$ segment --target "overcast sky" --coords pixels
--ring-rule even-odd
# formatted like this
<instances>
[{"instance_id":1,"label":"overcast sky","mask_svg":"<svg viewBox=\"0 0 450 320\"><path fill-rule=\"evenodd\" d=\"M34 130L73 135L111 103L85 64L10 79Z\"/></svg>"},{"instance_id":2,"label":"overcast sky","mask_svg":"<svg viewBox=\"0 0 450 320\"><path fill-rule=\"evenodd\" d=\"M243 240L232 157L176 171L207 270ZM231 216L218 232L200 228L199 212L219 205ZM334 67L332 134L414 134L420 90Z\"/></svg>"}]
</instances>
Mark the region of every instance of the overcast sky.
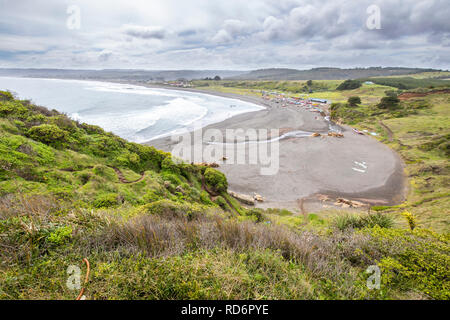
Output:
<instances>
[{"instance_id":1,"label":"overcast sky","mask_svg":"<svg viewBox=\"0 0 450 320\"><path fill-rule=\"evenodd\" d=\"M203 0L0 0L0 67L73 68L205 69L227 69L244 70L272 67L283 67L303 69L322 66L345 67L390 66L450 68L450 0L444 0ZM380 29L377 28L376 7L380 10Z\"/></svg>"}]
</instances>

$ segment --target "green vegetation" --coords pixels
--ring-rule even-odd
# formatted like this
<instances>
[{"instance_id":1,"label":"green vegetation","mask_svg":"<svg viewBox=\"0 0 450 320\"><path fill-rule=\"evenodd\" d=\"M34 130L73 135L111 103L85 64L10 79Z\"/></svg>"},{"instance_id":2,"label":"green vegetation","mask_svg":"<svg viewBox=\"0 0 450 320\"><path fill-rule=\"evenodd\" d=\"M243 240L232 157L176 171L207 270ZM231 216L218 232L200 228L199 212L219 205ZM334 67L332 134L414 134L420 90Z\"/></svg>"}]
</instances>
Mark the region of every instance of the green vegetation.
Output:
<instances>
[{"instance_id":1,"label":"green vegetation","mask_svg":"<svg viewBox=\"0 0 450 320\"><path fill-rule=\"evenodd\" d=\"M216 170L211 168L207 168L204 173L205 179L208 184L214 188L217 192L221 193L226 191L228 186L226 178L224 174Z\"/></svg>"},{"instance_id":2,"label":"green vegetation","mask_svg":"<svg viewBox=\"0 0 450 320\"><path fill-rule=\"evenodd\" d=\"M422 228L430 225L418 207L439 209L439 218L448 203L447 185L448 165L445 156L445 139L430 151L424 151L434 139L435 134L446 134L448 127L441 117L446 117L448 98L427 96L426 101L410 103L401 102L399 110L381 110L375 106L357 105L351 108L344 104L334 105L335 116L347 121L343 109L353 110L386 122L421 117L416 121L441 124L432 135L416 136L416 132L406 134L418 139L408 151L418 156L407 169L419 179L431 177L436 180L417 180L417 186L411 190L419 195L402 208L379 207L376 213L350 216L326 217L316 214L300 216L287 210L270 209L266 210L245 208L227 194L226 176L213 168L174 161L170 155L150 147L128 142L97 127L72 121L64 115L17 99L7 92L0 93L0 299L73 299L80 293L67 288L67 269L71 264L83 267L82 259L87 258L90 263L91 271L84 295L90 299L449 299L449 235L435 233ZM382 271L381 290L367 289L367 266L378 264ZM395 138L405 143L405 138L392 122ZM427 188L421 181L431 182L433 191L426 192ZM357 124L366 123L358 117ZM418 131L422 127L409 125Z\"/></svg>"},{"instance_id":3,"label":"green vegetation","mask_svg":"<svg viewBox=\"0 0 450 320\"><path fill-rule=\"evenodd\" d=\"M346 214L336 216L334 223L335 226L342 231L350 228L353 229L361 229L367 227L371 228L377 226L384 228L390 228L394 225L394 221L392 217L386 214L377 213L375 214L362 215Z\"/></svg>"},{"instance_id":4,"label":"green vegetation","mask_svg":"<svg viewBox=\"0 0 450 320\"><path fill-rule=\"evenodd\" d=\"M340 84L336 89L337 90L343 91L344 90L351 90L359 88L362 84L362 82L357 80L346 80Z\"/></svg>"},{"instance_id":5,"label":"green vegetation","mask_svg":"<svg viewBox=\"0 0 450 320\"><path fill-rule=\"evenodd\" d=\"M397 109L399 106L400 101L397 97L393 96L385 96L387 97L383 97L380 102L377 106L381 109L391 109L389 110Z\"/></svg>"},{"instance_id":6,"label":"green vegetation","mask_svg":"<svg viewBox=\"0 0 450 320\"><path fill-rule=\"evenodd\" d=\"M428 78L430 79L422 78L420 79L412 77L396 77L378 78L367 78L360 81L371 81L377 84L387 86L394 87L399 89L406 90L420 88L450 88L450 82L446 80L434 79Z\"/></svg>"},{"instance_id":7,"label":"green vegetation","mask_svg":"<svg viewBox=\"0 0 450 320\"><path fill-rule=\"evenodd\" d=\"M448 216L449 212L450 195L448 191L450 174L448 161L450 140L450 93L434 93L421 97L415 97L402 101L395 97L384 97L379 103L360 105L355 108L343 103L334 103L331 108L331 115L334 120L343 122L361 129L365 129L378 134L377 139L387 144L401 155L406 164L406 173L409 178L409 191L407 200L404 204L394 207L380 207L379 212L400 212L406 209L415 216L419 224L438 231L448 232L449 228Z\"/></svg>"},{"instance_id":8,"label":"green vegetation","mask_svg":"<svg viewBox=\"0 0 450 320\"><path fill-rule=\"evenodd\" d=\"M347 102L348 102L349 106L352 106L353 107L358 105L361 104L361 98L357 96L353 96L349 98Z\"/></svg>"}]
</instances>

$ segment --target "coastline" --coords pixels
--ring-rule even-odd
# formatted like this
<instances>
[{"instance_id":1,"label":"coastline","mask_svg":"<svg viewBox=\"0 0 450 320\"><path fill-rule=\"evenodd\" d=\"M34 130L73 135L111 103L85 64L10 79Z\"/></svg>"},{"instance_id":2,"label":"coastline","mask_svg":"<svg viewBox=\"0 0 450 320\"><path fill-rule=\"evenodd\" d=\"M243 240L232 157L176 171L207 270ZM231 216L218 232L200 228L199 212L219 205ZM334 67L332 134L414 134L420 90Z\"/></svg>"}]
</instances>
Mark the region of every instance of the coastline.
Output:
<instances>
[{"instance_id":1,"label":"coastline","mask_svg":"<svg viewBox=\"0 0 450 320\"><path fill-rule=\"evenodd\" d=\"M202 130L217 129L225 133L226 129L279 129L279 135L294 131L303 131L322 134L320 137L290 137L280 140L279 171L272 176L264 176L260 174L261 165L239 164L228 163L219 158L214 161L220 165L218 169L226 175L229 182L229 190L248 195L258 194L265 198L265 202L256 202L256 207L288 209L295 212L299 211L298 201L304 202L307 211L317 211L329 207L333 207L334 201L325 202L319 198L325 195L332 199L343 198L362 202L368 205L394 205L403 202L406 196L405 177L403 173L404 162L393 150L370 136L356 134L349 126L342 126L343 139L328 137L329 124L322 115L294 105L281 106L281 104L265 100L259 97L191 88L181 88L151 84L145 84L134 81L112 81L85 79L92 81L126 84L150 88L190 92L239 100L261 106L266 109L238 114L219 122L207 125ZM167 136L142 143L169 152L177 145ZM366 162L368 169L362 173L355 171L354 162ZM244 144L242 151L248 154L254 147ZM243 136L240 142L245 142L247 136ZM197 147L204 148L205 144L201 143ZM78 79L65 79L83 81ZM231 148L227 147L225 153Z\"/></svg>"},{"instance_id":2,"label":"coastline","mask_svg":"<svg viewBox=\"0 0 450 320\"><path fill-rule=\"evenodd\" d=\"M186 91L215 95L254 103L264 106L266 110L254 111L237 115L223 121L206 126L202 129L220 129L223 133L227 129L265 129L275 128L280 129L280 134L298 130L321 133L322 138L291 138L280 140L280 170L275 176L261 176L258 172L259 166L230 164L217 158L218 170L225 173L229 182L230 190L247 195L260 194L267 200L263 202L255 202L256 207L288 209L300 214L298 200L304 200L306 211L335 207L334 200L340 197L361 202L366 205L397 205L406 199L406 180L403 171L404 165L401 157L388 147L370 136L355 134L349 126L342 126L344 139L325 137L328 130L328 124L321 115L293 106L282 107L259 98L230 93L214 92L189 88L168 88L164 86L147 85L148 87ZM176 144L169 136L143 143L170 152ZM363 174L351 170L354 161L366 159L369 169ZM330 201L319 200L324 194ZM246 146L243 152L250 153L250 148Z\"/></svg>"}]
</instances>

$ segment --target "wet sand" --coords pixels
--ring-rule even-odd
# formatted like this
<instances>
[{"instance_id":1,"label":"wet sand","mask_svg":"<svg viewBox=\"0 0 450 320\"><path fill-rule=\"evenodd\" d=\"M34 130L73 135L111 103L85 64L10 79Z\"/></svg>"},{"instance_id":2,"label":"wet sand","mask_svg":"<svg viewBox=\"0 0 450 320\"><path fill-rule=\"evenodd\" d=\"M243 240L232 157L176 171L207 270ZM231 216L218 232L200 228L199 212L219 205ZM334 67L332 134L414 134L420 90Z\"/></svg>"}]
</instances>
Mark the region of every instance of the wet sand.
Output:
<instances>
[{"instance_id":1,"label":"wet sand","mask_svg":"<svg viewBox=\"0 0 450 320\"><path fill-rule=\"evenodd\" d=\"M261 168L269 166L261 164L236 164L236 159L223 160L221 154L207 160L216 162L221 166L217 168L226 174L230 190L248 195L259 194L265 198L265 202L258 202L256 206L264 208L284 208L298 211L297 199L314 199L315 195L322 194L356 200L373 205L393 205L402 202L405 196L405 180L403 172L403 163L399 156L388 147L370 136L356 134L350 127L342 126L343 138L330 137L326 135L329 130L329 123L318 113L305 110L299 106L291 105L285 107L261 98L222 93L216 94L222 96L259 104L267 108L264 110L237 115L224 121L203 128L203 132L210 128L219 129L225 135L225 129L279 129L281 134L298 130L321 133L321 137L286 138L279 141L279 168L275 175L261 175ZM224 138L223 154L228 157L239 152L248 155L261 149L262 143L242 143L248 138L243 135L236 137L236 143ZM147 142L146 144L171 152L178 144L168 137ZM202 140L201 142L193 142L193 146L204 150L209 144ZM215 93L189 89L189 91L211 94ZM263 143L270 150L272 143Z\"/></svg>"}]
</instances>

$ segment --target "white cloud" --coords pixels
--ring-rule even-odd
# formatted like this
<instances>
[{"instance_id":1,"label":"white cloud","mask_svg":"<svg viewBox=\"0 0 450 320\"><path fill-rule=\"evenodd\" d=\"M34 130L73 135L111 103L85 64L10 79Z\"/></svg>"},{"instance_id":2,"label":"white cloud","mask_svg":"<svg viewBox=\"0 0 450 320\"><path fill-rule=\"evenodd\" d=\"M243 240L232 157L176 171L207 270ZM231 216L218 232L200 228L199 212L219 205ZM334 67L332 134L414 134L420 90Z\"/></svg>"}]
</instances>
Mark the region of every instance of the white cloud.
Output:
<instances>
[{"instance_id":1,"label":"white cloud","mask_svg":"<svg viewBox=\"0 0 450 320\"><path fill-rule=\"evenodd\" d=\"M266 67L287 67L302 68L324 66L394 65L448 68L450 29L450 7L444 0L403 0L400 6L395 0L329 0L249 0L244 4L239 0L218 1L202 0L183 1L179 0L119 0L112 2L108 0L77 0L76 4L81 8L81 30L70 30L66 28L67 6L74 4L72 0L43 0L38 3L31 0L1 0L1 6L9 9L0 11L0 65L23 67L96 67L165 69L212 68L243 69ZM379 5L381 12L381 30L370 30L366 29L367 7L372 4Z\"/></svg>"},{"instance_id":2,"label":"white cloud","mask_svg":"<svg viewBox=\"0 0 450 320\"><path fill-rule=\"evenodd\" d=\"M166 36L166 32L163 27L159 26L148 26L128 25L124 25L122 29L124 33L125 34L130 36L133 37L145 39L162 39Z\"/></svg>"}]
</instances>

